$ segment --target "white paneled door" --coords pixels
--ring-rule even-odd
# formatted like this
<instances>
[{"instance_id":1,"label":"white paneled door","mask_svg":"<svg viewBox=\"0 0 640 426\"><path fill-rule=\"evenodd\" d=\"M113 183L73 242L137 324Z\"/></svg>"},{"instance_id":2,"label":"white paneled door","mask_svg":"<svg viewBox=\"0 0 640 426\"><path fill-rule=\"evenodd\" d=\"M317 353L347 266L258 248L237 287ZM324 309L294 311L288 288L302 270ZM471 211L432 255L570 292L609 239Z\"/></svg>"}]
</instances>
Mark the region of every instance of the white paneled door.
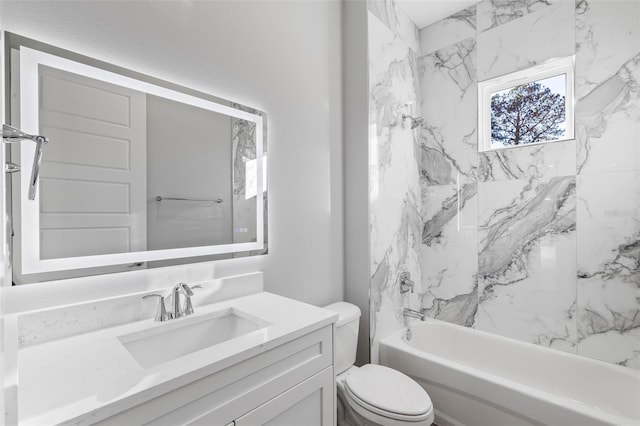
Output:
<instances>
[{"instance_id":1,"label":"white paneled door","mask_svg":"<svg viewBox=\"0 0 640 426\"><path fill-rule=\"evenodd\" d=\"M40 180L40 259L48 259L147 250L147 207L146 136L147 130L146 107L146 94L116 85L40 65L40 132L48 137L50 141L45 148ZM118 267L109 267L107 272L130 269L126 264ZM19 243L18 234L13 242Z\"/></svg>"}]
</instances>

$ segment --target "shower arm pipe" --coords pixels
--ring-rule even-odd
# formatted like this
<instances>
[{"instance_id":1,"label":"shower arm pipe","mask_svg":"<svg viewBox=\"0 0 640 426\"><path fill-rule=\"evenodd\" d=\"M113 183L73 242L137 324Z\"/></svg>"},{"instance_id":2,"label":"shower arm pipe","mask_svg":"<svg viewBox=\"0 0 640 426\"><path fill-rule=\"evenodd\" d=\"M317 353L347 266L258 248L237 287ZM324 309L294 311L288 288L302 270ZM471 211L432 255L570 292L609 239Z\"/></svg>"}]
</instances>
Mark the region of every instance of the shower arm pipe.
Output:
<instances>
[{"instance_id":1,"label":"shower arm pipe","mask_svg":"<svg viewBox=\"0 0 640 426\"><path fill-rule=\"evenodd\" d=\"M23 140L30 140L36 143L36 147L34 157L31 176L29 182L28 200L34 200L35 198L36 190L43 153L44 145L48 142L48 138L40 135L29 135L14 127L4 124L3 125L3 143L17 143Z\"/></svg>"}]
</instances>

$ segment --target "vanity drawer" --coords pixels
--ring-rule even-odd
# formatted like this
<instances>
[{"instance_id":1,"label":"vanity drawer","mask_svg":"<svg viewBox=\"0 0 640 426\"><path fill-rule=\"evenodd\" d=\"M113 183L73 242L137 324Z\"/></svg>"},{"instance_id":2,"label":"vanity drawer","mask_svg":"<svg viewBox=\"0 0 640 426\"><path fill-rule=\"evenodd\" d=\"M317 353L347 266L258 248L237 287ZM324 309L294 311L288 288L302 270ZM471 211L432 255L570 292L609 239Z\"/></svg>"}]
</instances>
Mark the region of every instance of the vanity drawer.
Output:
<instances>
[{"instance_id":1,"label":"vanity drawer","mask_svg":"<svg viewBox=\"0 0 640 426\"><path fill-rule=\"evenodd\" d=\"M134 407L98 423L102 425L140 424L161 425L175 425L198 424L198 419L204 416L217 419L215 424L226 424L332 365L333 361L332 337L333 332L332 326L327 326L319 330L303 336L251 358Z\"/></svg>"}]
</instances>

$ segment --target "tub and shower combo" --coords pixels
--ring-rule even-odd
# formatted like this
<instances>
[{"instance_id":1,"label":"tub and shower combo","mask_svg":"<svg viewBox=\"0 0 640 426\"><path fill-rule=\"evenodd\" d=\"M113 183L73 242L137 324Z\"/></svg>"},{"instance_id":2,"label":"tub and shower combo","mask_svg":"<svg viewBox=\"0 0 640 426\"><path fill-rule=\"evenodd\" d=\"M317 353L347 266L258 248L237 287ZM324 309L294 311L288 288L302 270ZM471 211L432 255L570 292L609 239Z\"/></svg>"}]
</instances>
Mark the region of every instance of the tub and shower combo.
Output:
<instances>
[{"instance_id":1,"label":"tub and shower combo","mask_svg":"<svg viewBox=\"0 0 640 426\"><path fill-rule=\"evenodd\" d=\"M585 426L592 425L640 426L640 372L627 368L551 349L432 319L412 325L412 338L407 341L404 329L380 341L380 363L401 371L413 378L427 390L433 402L438 426L461 425L475 426L488 425L494 426L547 425Z\"/></svg>"}]
</instances>

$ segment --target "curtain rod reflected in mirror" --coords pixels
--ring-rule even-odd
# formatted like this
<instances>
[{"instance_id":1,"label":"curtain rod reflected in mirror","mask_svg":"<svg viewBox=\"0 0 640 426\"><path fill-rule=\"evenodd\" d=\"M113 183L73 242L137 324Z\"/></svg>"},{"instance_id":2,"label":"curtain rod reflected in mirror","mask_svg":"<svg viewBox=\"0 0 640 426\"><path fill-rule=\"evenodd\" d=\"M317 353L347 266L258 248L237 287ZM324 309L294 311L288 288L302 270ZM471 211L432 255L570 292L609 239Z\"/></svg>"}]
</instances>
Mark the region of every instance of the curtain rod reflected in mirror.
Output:
<instances>
[{"instance_id":1,"label":"curtain rod reflected in mirror","mask_svg":"<svg viewBox=\"0 0 640 426\"><path fill-rule=\"evenodd\" d=\"M164 200L181 201L207 202L215 203L218 204L223 203L223 200L220 198L214 200L208 199L200 199L186 198L170 197L156 196L156 201L160 202Z\"/></svg>"}]
</instances>

